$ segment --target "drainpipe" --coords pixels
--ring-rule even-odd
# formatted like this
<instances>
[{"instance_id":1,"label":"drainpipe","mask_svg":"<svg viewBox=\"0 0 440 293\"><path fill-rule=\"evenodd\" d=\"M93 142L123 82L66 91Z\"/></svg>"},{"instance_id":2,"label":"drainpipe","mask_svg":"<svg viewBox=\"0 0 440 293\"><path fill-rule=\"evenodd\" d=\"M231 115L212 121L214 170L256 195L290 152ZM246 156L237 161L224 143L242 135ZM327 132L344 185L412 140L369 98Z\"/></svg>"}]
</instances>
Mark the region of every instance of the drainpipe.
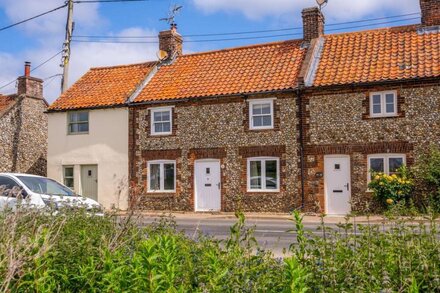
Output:
<instances>
[{"instance_id":1,"label":"drainpipe","mask_svg":"<svg viewBox=\"0 0 440 293\"><path fill-rule=\"evenodd\" d=\"M305 200L305 168L304 147L304 142L303 121L303 115L304 115L302 99L302 95L301 93L302 87L298 87L297 92L297 96L299 107L298 111L299 113L299 125L300 155L300 161L301 183L301 210L304 210Z\"/></svg>"}]
</instances>

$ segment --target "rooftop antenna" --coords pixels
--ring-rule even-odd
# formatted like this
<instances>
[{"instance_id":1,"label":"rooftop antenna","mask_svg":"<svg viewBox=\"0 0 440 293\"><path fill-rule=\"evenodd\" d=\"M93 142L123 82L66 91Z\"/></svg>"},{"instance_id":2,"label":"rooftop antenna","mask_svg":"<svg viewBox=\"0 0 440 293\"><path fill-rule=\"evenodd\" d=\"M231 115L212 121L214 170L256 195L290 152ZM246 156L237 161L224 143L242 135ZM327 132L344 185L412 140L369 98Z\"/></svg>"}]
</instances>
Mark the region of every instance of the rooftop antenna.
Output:
<instances>
[{"instance_id":1,"label":"rooftop antenna","mask_svg":"<svg viewBox=\"0 0 440 293\"><path fill-rule=\"evenodd\" d=\"M317 4L319 5L319 9L322 10L322 8L326 6L328 4L328 0L316 0Z\"/></svg>"},{"instance_id":2,"label":"rooftop antenna","mask_svg":"<svg viewBox=\"0 0 440 293\"><path fill-rule=\"evenodd\" d=\"M166 21L169 25L170 23L171 28L175 28L177 25L175 21L175 18L180 11L183 7L182 5L173 5L175 6L171 7L169 12L168 13L168 17L164 18L161 18L160 21Z\"/></svg>"}]
</instances>

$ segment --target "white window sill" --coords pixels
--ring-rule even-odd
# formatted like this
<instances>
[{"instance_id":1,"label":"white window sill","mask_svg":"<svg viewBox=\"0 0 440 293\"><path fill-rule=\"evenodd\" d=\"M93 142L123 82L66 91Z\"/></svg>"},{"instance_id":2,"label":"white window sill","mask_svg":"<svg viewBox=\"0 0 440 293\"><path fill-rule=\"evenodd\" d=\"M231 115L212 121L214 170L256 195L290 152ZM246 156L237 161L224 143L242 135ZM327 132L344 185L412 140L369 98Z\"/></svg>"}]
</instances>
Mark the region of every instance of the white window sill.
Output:
<instances>
[{"instance_id":1,"label":"white window sill","mask_svg":"<svg viewBox=\"0 0 440 293\"><path fill-rule=\"evenodd\" d=\"M250 130L270 130L275 128L272 126L268 127L270 126L266 127L250 127Z\"/></svg>"},{"instance_id":2,"label":"white window sill","mask_svg":"<svg viewBox=\"0 0 440 293\"><path fill-rule=\"evenodd\" d=\"M176 193L176 190L147 190L147 193L158 194L167 193L169 194Z\"/></svg>"},{"instance_id":3,"label":"white window sill","mask_svg":"<svg viewBox=\"0 0 440 293\"><path fill-rule=\"evenodd\" d=\"M251 190L253 189L248 189L247 192L250 193L278 193L281 191L278 189L274 190L274 189L265 190L259 189Z\"/></svg>"},{"instance_id":4,"label":"white window sill","mask_svg":"<svg viewBox=\"0 0 440 293\"><path fill-rule=\"evenodd\" d=\"M386 118L399 117L399 115L397 114L389 114L385 115L371 115L368 117L373 118Z\"/></svg>"},{"instance_id":5,"label":"white window sill","mask_svg":"<svg viewBox=\"0 0 440 293\"><path fill-rule=\"evenodd\" d=\"M151 133L151 136L168 136L172 135L172 132L169 132L165 133Z\"/></svg>"}]
</instances>

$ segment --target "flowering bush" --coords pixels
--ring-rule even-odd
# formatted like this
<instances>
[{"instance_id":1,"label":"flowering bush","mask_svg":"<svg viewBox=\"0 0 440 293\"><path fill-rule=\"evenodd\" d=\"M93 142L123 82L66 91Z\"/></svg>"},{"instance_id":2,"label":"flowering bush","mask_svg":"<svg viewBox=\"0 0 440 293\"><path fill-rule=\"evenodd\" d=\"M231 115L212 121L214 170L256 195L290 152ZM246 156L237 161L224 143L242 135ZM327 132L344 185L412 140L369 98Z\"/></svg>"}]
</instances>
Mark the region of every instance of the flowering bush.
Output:
<instances>
[{"instance_id":1,"label":"flowering bush","mask_svg":"<svg viewBox=\"0 0 440 293\"><path fill-rule=\"evenodd\" d=\"M372 180L368 185L369 189L373 191L375 197L381 202L387 206L391 206L397 203L408 199L412 192L414 187L413 181L410 177L407 168L403 166L396 171L399 171L395 174L389 175L382 173L372 173Z\"/></svg>"}]
</instances>

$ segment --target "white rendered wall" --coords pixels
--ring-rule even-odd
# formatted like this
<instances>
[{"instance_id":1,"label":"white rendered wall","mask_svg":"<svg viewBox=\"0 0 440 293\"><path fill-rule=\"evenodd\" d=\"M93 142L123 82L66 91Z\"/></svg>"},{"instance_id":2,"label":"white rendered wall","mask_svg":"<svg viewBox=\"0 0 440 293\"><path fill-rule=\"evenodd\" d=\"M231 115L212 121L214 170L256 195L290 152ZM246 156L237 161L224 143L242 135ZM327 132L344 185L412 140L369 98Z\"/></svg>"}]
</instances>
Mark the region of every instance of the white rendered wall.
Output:
<instances>
[{"instance_id":1,"label":"white rendered wall","mask_svg":"<svg viewBox=\"0 0 440 293\"><path fill-rule=\"evenodd\" d=\"M48 113L48 177L63 183L63 166L74 166L74 190L81 194L80 165L98 165L98 201L107 208L127 209L128 201L128 108L119 108L115 109L101 109L89 111L89 134L67 135L67 112Z\"/></svg>"}]
</instances>

